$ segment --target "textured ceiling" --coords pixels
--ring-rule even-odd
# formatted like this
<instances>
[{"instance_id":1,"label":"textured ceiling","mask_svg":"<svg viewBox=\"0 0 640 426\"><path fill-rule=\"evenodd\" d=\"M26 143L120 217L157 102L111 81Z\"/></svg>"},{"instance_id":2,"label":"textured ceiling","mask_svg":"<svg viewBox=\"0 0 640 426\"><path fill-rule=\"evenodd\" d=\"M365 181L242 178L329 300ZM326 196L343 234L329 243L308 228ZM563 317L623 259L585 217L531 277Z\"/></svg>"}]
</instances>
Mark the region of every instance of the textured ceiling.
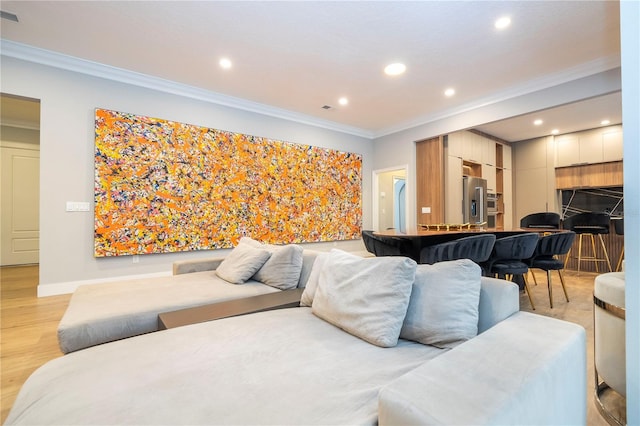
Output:
<instances>
[{"instance_id":1,"label":"textured ceiling","mask_svg":"<svg viewBox=\"0 0 640 426\"><path fill-rule=\"evenodd\" d=\"M423 2L311 1L305 2L143 1L1 1L2 10L18 15L19 23L2 20L1 34L4 39L160 78L358 129L375 136L424 122L439 115L460 111L510 96L516 96L619 66L619 4L614 1L506 1L427 1ZM383 75L384 65L401 60L408 68L405 75L393 78ZM492 23L502 15L510 15L513 26L499 33ZM216 65L221 56L228 56L235 65L226 72ZM443 90L455 86L457 95L445 99ZM351 102L343 108L337 101L340 96L347 96ZM507 140L526 139L510 134Z\"/></svg>"}]
</instances>

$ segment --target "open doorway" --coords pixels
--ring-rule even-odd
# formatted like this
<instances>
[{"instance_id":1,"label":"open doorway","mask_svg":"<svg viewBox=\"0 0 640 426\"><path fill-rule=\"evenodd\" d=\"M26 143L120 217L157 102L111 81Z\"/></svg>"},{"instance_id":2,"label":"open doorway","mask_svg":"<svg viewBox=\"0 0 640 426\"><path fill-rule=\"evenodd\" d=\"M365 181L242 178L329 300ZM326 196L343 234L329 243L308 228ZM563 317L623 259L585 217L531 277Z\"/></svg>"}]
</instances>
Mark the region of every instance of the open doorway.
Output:
<instances>
[{"instance_id":1,"label":"open doorway","mask_svg":"<svg viewBox=\"0 0 640 426\"><path fill-rule=\"evenodd\" d=\"M373 226L375 231L394 229L399 232L406 232L407 220L407 184L406 180L408 171L406 165L392 168L379 170L374 170L373 175L374 190L373 193Z\"/></svg>"},{"instance_id":2,"label":"open doorway","mask_svg":"<svg viewBox=\"0 0 640 426\"><path fill-rule=\"evenodd\" d=\"M11 266L34 265L39 264L39 182L40 160L40 100L0 93L1 108L0 121L0 148L1 152L0 199L1 218L0 223L0 266L5 267Z\"/></svg>"}]
</instances>

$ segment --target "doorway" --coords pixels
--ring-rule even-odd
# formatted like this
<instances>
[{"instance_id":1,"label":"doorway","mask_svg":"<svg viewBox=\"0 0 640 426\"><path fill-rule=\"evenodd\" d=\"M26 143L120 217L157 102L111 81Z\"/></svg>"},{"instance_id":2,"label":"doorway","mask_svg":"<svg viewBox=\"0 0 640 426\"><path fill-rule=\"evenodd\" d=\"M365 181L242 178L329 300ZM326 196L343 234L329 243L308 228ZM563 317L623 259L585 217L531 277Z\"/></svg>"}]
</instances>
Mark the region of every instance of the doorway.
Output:
<instances>
[{"instance_id":1,"label":"doorway","mask_svg":"<svg viewBox=\"0 0 640 426\"><path fill-rule=\"evenodd\" d=\"M408 171L408 166L401 166L392 168L373 171L374 196L372 197L373 201L373 226L375 231L394 229L399 232L406 232L407 222L407 184L406 180Z\"/></svg>"},{"instance_id":2,"label":"doorway","mask_svg":"<svg viewBox=\"0 0 640 426\"><path fill-rule=\"evenodd\" d=\"M40 160L40 100L0 93L1 108L0 123L1 128L0 147L1 152L0 199L1 212L0 267L39 264L39 182Z\"/></svg>"}]
</instances>

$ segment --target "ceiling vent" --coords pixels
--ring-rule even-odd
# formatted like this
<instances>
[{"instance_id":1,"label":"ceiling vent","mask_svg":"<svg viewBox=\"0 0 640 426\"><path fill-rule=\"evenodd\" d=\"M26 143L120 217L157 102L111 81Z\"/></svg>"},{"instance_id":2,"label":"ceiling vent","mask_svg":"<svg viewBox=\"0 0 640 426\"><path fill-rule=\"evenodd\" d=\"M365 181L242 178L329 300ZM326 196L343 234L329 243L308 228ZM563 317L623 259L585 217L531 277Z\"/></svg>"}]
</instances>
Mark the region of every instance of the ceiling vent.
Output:
<instances>
[{"instance_id":1,"label":"ceiling vent","mask_svg":"<svg viewBox=\"0 0 640 426\"><path fill-rule=\"evenodd\" d=\"M15 22L18 22L18 18L15 14L3 11L0 11L0 18Z\"/></svg>"}]
</instances>

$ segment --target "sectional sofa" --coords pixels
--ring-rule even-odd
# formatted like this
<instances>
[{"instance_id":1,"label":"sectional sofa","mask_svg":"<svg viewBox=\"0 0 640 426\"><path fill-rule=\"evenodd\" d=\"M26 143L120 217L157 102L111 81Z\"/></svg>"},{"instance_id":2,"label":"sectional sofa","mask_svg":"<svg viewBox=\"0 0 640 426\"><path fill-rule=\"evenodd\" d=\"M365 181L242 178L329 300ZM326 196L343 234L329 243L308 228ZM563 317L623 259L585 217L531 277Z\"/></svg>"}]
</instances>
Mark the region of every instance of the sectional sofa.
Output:
<instances>
[{"instance_id":1,"label":"sectional sofa","mask_svg":"<svg viewBox=\"0 0 640 426\"><path fill-rule=\"evenodd\" d=\"M32 375L23 386L5 424L164 424L586 424L586 354L584 329L574 324L520 311L518 286L505 281L481 276L479 267L467 259L422 266L404 257L362 258L336 249L316 256L308 275L300 307L256 313L165 330L79 350L45 364ZM228 277L241 270L246 257L239 262L221 262L219 274Z\"/></svg>"},{"instance_id":2,"label":"sectional sofa","mask_svg":"<svg viewBox=\"0 0 640 426\"><path fill-rule=\"evenodd\" d=\"M262 249L260 259L266 259L259 268L250 268L245 261L237 277L228 277L230 281L221 278L215 271L225 258L189 260L174 263L172 276L124 280L99 284L80 286L75 290L57 329L59 347L64 354L100 344L152 332L158 331L158 313L204 305L217 302L266 294L304 286L317 252L305 251L298 245L275 246L262 244L249 238L242 238L233 256L241 255L241 249L245 246ZM241 285L234 284L242 274L247 274Z\"/></svg>"}]
</instances>

